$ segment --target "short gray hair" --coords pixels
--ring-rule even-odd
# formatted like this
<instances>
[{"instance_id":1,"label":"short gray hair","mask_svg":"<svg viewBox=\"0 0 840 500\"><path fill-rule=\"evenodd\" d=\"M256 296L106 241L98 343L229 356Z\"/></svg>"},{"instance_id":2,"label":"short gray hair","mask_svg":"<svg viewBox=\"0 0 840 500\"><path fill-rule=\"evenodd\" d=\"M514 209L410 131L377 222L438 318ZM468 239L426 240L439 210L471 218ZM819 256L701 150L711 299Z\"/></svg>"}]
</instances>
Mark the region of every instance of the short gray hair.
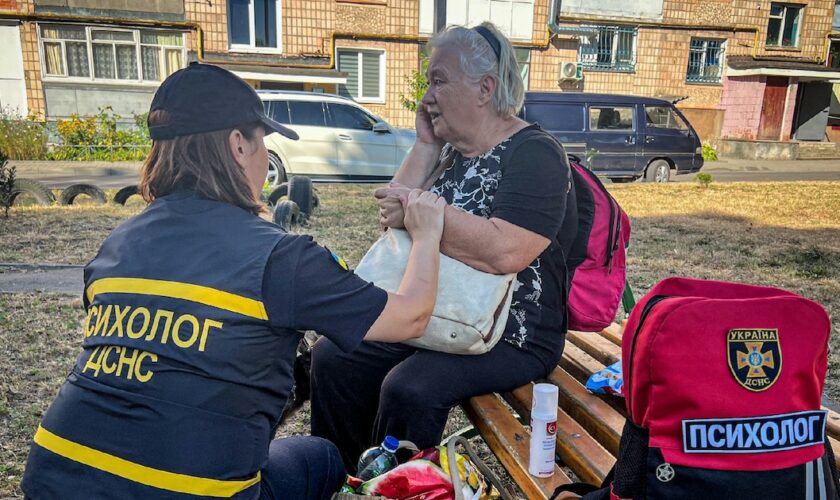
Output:
<instances>
[{"instance_id":1,"label":"short gray hair","mask_svg":"<svg viewBox=\"0 0 840 500\"><path fill-rule=\"evenodd\" d=\"M429 43L430 49L435 50L445 46L453 46L460 51L460 66L469 82L476 83L485 75L492 75L497 83L492 102L497 115L504 117L515 116L521 108L524 100L524 86L515 56L514 50L509 40L496 26L489 22L485 22L480 25L485 27L498 39L500 46L500 56L497 58L489 42L475 30L460 26L449 26L434 36Z\"/></svg>"}]
</instances>

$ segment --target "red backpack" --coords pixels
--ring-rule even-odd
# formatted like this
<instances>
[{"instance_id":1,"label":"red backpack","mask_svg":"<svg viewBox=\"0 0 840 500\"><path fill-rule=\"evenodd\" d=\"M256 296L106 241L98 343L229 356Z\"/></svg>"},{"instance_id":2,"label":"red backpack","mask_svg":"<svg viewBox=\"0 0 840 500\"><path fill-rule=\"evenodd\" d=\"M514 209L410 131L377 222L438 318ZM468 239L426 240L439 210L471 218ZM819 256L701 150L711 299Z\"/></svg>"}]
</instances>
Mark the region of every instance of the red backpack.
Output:
<instances>
[{"instance_id":1,"label":"red backpack","mask_svg":"<svg viewBox=\"0 0 840 500\"><path fill-rule=\"evenodd\" d=\"M569 158L577 201L578 219L578 231L567 260L571 283L568 302L569 321L568 329L587 332L601 331L613 322L625 287L626 273L626 248L629 243L631 228L629 218L594 173L581 165L576 158Z\"/></svg>"},{"instance_id":2,"label":"red backpack","mask_svg":"<svg viewBox=\"0 0 840 500\"><path fill-rule=\"evenodd\" d=\"M566 263L569 275L570 287L567 304L568 318L568 329L586 332L600 332L614 321L625 286L626 276L626 250L630 237L630 221L627 215L593 172L581 165L580 161L575 155L568 155L578 215L578 225ZM507 150L513 152L519 144L538 131L529 131L517 135ZM563 145L557 142L564 151Z\"/></svg>"},{"instance_id":3,"label":"red backpack","mask_svg":"<svg viewBox=\"0 0 840 500\"><path fill-rule=\"evenodd\" d=\"M583 499L734 499L741 500L838 499L839 486L832 448L826 444L826 412L820 408L826 370L830 322L825 310L817 303L780 289L724 282L673 278L658 283L635 307L627 323L622 342L622 360L628 417L623 431L616 465L600 490L584 495Z\"/></svg>"}]
</instances>

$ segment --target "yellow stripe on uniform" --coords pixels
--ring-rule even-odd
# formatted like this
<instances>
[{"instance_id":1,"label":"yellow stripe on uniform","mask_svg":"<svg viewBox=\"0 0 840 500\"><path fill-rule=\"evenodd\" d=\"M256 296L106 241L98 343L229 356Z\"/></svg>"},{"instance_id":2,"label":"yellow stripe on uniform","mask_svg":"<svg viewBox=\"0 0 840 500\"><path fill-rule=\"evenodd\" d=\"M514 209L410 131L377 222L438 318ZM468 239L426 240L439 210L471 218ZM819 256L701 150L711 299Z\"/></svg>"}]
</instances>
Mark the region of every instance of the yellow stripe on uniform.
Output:
<instances>
[{"instance_id":1,"label":"yellow stripe on uniform","mask_svg":"<svg viewBox=\"0 0 840 500\"><path fill-rule=\"evenodd\" d=\"M87 297L89 302L93 302L94 297L99 294L108 293L122 293L160 296L191 301L263 320L268 319L264 304L256 300L212 288L193 284L170 281L136 278L103 278L92 283L87 289Z\"/></svg>"},{"instance_id":2,"label":"yellow stripe on uniform","mask_svg":"<svg viewBox=\"0 0 840 500\"><path fill-rule=\"evenodd\" d=\"M219 480L169 472L137 464L126 460L62 438L39 426L34 437L34 442L46 449L63 457L135 482L160 489L200 496L228 498L258 483L262 479L259 471L255 477L247 480Z\"/></svg>"}]
</instances>

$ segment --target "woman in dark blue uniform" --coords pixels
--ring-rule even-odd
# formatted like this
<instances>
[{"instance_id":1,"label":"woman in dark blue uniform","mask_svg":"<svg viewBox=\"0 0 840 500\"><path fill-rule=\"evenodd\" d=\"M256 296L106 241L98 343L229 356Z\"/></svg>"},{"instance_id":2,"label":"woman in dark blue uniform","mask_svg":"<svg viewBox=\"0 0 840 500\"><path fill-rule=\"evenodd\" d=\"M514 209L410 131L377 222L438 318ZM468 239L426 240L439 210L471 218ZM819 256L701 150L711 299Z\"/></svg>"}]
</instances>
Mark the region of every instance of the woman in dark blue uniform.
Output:
<instances>
[{"instance_id":1,"label":"woman in dark blue uniform","mask_svg":"<svg viewBox=\"0 0 840 500\"><path fill-rule=\"evenodd\" d=\"M398 342L422 335L434 305L444 202L434 194L415 191L405 196L406 224L414 242L408 269L400 290L392 295L354 276L339 258L305 236L290 235L258 216L263 209L258 200L269 162L262 136L274 131L296 140L296 133L265 117L258 95L242 80L217 66L194 64L169 76L155 95L148 120L153 146L142 170L140 188L150 206L112 232L85 270L84 304L87 310L82 354L36 431L21 487L32 499L153 498L328 498L344 479L344 469L335 446L321 438L301 437L271 440L292 385L293 361L301 330L316 330L349 352L365 340Z\"/></svg>"}]
</instances>

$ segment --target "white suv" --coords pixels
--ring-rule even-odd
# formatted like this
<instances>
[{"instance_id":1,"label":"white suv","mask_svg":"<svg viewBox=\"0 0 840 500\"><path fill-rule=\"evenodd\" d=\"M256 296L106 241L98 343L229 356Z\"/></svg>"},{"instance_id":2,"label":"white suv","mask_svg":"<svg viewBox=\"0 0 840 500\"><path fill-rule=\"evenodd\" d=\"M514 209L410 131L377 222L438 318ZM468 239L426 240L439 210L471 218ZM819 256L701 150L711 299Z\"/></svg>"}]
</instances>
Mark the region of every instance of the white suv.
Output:
<instances>
[{"instance_id":1,"label":"white suv","mask_svg":"<svg viewBox=\"0 0 840 500\"><path fill-rule=\"evenodd\" d=\"M414 130L395 128L351 99L331 94L289 91L261 91L257 92L264 103L266 112L270 117L294 130L301 137L296 142L275 133L265 136L265 143L269 153L269 170L268 181L275 186L286 181L288 175L306 175L316 182L385 182L391 179L414 143L416 135Z\"/></svg>"}]
</instances>

